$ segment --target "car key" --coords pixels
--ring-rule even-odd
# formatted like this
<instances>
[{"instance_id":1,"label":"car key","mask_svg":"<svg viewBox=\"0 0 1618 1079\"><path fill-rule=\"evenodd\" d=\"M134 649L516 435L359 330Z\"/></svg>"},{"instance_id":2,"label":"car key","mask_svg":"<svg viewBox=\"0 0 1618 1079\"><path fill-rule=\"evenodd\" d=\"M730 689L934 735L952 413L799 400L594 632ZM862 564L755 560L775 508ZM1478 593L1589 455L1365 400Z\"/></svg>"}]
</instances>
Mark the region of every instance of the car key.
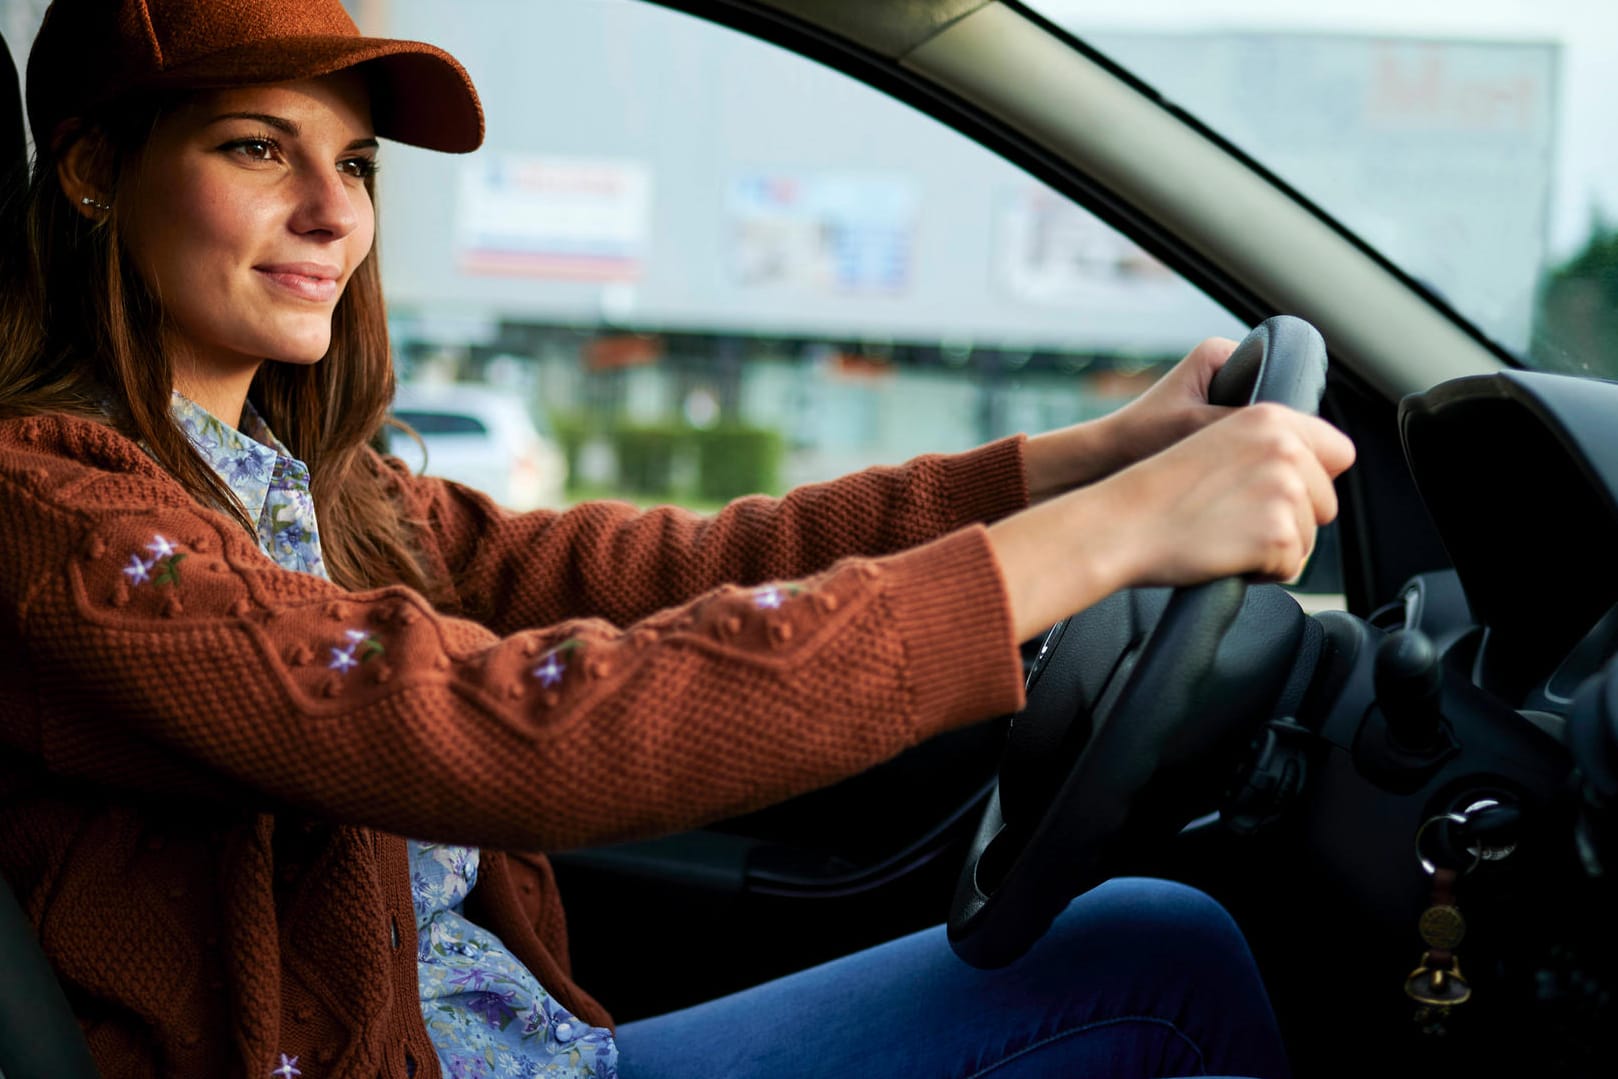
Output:
<instances>
[{"instance_id":1,"label":"car key","mask_svg":"<svg viewBox=\"0 0 1618 1079\"><path fill-rule=\"evenodd\" d=\"M1424 1033L1441 1036L1446 1031L1450 1010L1470 999L1471 987L1460 968L1454 951L1465 936L1465 920L1456 904L1454 890L1458 875L1455 870L1447 867L1434 867L1431 901L1418 920L1418 929L1426 948L1419 964L1407 977L1404 984L1405 992L1416 1005L1414 1017Z\"/></svg>"}]
</instances>

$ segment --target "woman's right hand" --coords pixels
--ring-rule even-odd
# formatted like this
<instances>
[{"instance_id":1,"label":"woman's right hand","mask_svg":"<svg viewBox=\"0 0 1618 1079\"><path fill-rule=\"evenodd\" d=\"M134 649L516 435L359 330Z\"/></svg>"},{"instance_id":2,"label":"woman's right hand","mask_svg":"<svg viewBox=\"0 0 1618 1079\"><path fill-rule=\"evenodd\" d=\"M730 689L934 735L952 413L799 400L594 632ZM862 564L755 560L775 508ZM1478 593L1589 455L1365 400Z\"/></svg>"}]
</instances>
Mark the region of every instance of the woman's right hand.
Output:
<instances>
[{"instance_id":1,"label":"woman's right hand","mask_svg":"<svg viewBox=\"0 0 1618 1079\"><path fill-rule=\"evenodd\" d=\"M1337 503L1332 481L1354 462L1354 448L1348 438L1324 421L1281 406L1262 404L1238 410L1164 450L1101 481L1033 507L990 527L990 537L1007 583L1017 635L1021 640L1127 586L1186 585L1236 574L1274 582L1296 577L1312 549L1317 527L1336 517Z\"/></svg>"}]
</instances>

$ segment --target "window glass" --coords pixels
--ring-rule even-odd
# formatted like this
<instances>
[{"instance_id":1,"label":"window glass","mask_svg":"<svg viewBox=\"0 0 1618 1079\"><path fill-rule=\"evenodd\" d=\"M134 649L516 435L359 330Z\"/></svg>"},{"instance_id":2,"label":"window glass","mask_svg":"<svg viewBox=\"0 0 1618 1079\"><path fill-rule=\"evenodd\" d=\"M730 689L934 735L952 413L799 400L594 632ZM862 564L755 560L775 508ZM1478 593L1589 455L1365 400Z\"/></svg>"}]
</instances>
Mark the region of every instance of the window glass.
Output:
<instances>
[{"instance_id":1,"label":"window glass","mask_svg":"<svg viewBox=\"0 0 1618 1079\"><path fill-rule=\"evenodd\" d=\"M407 379L476 379L503 384L544 414L566 457L571 497L610 495L707 507L751 490L773 491L922 452L960 450L1010 432L1039 430L1101 414L1130 398L1200 338L1245 327L1115 232L970 141L853 80L763 43L653 5L607 0L553 2L393 0L380 32L441 42L467 64L486 99L488 144L462 159L388 146L381 179L384 267L401 367Z\"/></svg>"},{"instance_id":2,"label":"window glass","mask_svg":"<svg viewBox=\"0 0 1618 1079\"><path fill-rule=\"evenodd\" d=\"M394 410L393 416L422 435L437 434L466 434L481 435L487 433L487 427L475 417L450 413L419 411L399 408Z\"/></svg>"},{"instance_id":3,"label":"window glass","mask_svg":"<svg viewBox=\"0 0 1618 1079\"><path fill-rule=\"evenodd\" d=\"M1443 299L1510 353L1532 366L1615 377L1618 371L1618 141L1612 138L1612 110L1618 99L1618 5L1590 0L1318 0L1304 5L1290 0L1141 0L1125 5L1087 0L1033 0L1030 6L1098 48L1273 170Z\"/></svg>"}]
</instances>

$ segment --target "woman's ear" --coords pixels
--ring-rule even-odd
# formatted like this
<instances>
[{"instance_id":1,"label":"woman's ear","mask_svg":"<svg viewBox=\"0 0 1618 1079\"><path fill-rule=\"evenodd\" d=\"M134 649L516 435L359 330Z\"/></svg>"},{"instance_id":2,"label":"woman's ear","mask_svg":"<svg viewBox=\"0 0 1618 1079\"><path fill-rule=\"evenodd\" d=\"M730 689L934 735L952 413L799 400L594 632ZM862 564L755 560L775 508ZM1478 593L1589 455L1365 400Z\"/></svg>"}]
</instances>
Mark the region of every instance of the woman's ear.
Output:
<instances>
[{"instance_id":1,"label":"woman's ear","mask_svg":"<svg viewBox=\"0 0 1618 1079\"><path fill-rule=\"evenodd\" d=\"M111 169L107 160L105 140L99 132L80 128L58 130L55 142L59 148L56 169L59 184L64 194L80 214L91 220L99 220L112 209Z\"/></svg>"}]
</instances>

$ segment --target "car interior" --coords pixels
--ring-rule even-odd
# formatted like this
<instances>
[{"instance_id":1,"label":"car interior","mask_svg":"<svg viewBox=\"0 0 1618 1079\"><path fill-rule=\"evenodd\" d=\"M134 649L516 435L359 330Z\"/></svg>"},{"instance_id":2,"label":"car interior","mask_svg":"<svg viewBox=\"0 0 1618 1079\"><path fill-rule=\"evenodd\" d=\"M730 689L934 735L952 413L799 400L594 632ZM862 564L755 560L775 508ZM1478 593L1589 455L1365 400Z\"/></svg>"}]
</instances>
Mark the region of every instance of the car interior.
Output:
<instances>
[{"instance_id":1,"label":"car interior","mask_svg":"<svg viewBox=\"0 0 1618 1079\"><path fill-rule=\"evenodd\" d=\"M1618 650L1618 383L1529 370L1440 298L1227 140L1081 40L1022 4L1005 0L658 0L661 6L724 25L843 72L961 132L1097 215L1258 332L1231 400L1278 399L1318 410L1355 440L1359 459L1339 483L1341 514L1331 547L1342 582L1342 609L1305 611L1286 587L1228 581L1198 589L1121 592L1026 645L1027 711L936 739L864 774L767 810L677 836L555 855L578 979L621 1021L657 1014L945 921L964 961L999 966L1032 946L1061 903L1110 875L1157 875L1198 885L1227 905L1253 945L1298 1075L1416 1075L1443 1070L1567 1076L1610 1075L1618 959L1604 927L1618 865L1618 682L1608 664ZM63 993L9 890L0 893L0 1077L95 1075ZM14 184L27 160L15 72L1 72L4 158Z\"/></svg>"}]
</instances>

